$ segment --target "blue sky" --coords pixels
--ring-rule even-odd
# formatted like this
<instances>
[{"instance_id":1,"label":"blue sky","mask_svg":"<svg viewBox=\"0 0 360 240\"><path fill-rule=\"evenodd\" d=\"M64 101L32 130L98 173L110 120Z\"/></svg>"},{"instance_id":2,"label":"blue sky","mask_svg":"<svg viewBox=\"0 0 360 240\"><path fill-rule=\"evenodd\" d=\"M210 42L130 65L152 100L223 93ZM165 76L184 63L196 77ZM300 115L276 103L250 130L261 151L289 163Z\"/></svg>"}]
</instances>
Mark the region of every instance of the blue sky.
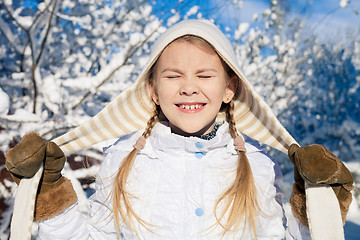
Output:
<instances>
[{"instance_id":1,"label":"blue sky","mask_svg":"<svg viewBox=\"0 0 360 240\"><path fill-rule=\"evenodd\" d=\"M355 14L355 11L360 11L360 0L349 0L348 7L344 8L340 7L340 0L289 0L286 2L290 3L290 10L287 16L292 17L299 16L306 24L306 28L316 33L321 38L325 40L330 37L337 36L344 37L346 30L355 32L359 33L360 27L360 15ZM264 11L270 7L270 0L212 0L208 1L196 0L185 0L180 4L188 4L182 8L181 14L183 14L194 5L200 6L200 10L205 18L215 18L217 24L221 25L224 31L226 26L234 28L241 22L253 23L253 17L257 12L260 16ZM164 11L179 4L179 0L153 0L149 2L156 2L153 9L160 8ZM235 7L242 1L242 8ZM166 2L165 6L162 2Z\"/></svg>"},{"instance_id":2,"label":"blue sky","mask_svg":"<svg viewBox=\"0 0 360 240\"><path fill-rule=\"evenodd\" d=\"M349 1L348 7L342 9L339 4L341 0L309 0L308 2L311 4L307 10L304 5L300 3L307 1L297 1L292 1L294 14L299 14L308 24L308 26L319 34L324 34L324 38L327 35L334 35L340 32L344 32L351 29L356 32L359 32L360 28L360 15L356 14L355 11L360 11L360 0L355 0Z\"/></svg>"},{"instance_id":3,"label":"blue sky","mask_svg":"<svg viewBox=\"0 0 360 240\"><path fill-rule=\"evenodd\" d=\"M360 0L348 0L348 7L344 8L340 8L340 0L288 0L285 2L290 3L290 12L287 13L289 17L299 16L307 23L306 28L315 33L321 38L325 40L330 37L338 36L343 37L348 32L354 32L359 33L360 29L360 15L355 14L355 11L360 11ZM240 23L244 22L253 23L253 17L256 13L260 15L270 7L270 0L210 0L206 1L202 0L149 0L158 15L163 14L179 5L181 10L180 12L183 16L192 6L199 6L204 18L214 18L217 24L221 25L223 31L227 26L233 29ZM36 7L38 0L22 0L22 3L28 6ZM239 3L243 4L241 8L237 7ZM113 2L118 0L109 0Z\"/></svg>"}]
</instances>

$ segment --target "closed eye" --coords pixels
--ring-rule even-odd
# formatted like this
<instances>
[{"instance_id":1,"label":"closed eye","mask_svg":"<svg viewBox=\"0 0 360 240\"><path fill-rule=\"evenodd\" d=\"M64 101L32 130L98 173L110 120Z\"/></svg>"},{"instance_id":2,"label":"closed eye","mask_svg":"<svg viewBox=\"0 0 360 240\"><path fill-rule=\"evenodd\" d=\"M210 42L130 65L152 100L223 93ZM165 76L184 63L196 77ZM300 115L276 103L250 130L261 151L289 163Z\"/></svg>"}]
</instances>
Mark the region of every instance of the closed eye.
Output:
<instances>
[{"instance_id":1,"label":"closed eye","mask_svg":"<svg viewBox=\"0 0 360 240\"><path fill-rule=\"evenodd\" d=\"M198 78L204 79L208 79L214 77L210 75L198 75Z\"/></svg>"},{"instance_id":2,"label":"closed eye","mask_svg":"<svg viewBox=\"0 0 360 240\"><path fill-rule=\"evenodd\" d=\"M165 76L165 78L169 79L173 79L180 78L180 75L167 75L169 76Z\"/></svg>"}]
</instances>

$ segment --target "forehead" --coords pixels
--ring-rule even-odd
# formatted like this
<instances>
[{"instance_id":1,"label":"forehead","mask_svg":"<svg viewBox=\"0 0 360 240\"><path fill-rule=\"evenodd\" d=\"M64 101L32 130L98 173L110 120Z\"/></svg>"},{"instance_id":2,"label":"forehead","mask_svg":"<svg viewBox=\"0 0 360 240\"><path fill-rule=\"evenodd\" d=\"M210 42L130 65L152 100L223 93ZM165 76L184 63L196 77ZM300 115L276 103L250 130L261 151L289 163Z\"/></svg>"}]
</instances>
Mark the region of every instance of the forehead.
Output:
<instances>
[{"instance_id":1,"label":"forehead","mask_svg":"<svg viewBox=\"0 0 360 240\"><path fill-rule=\"evenodd\" d=\"M163 52L167 50L166 49L170 48L174 48L174 44L176 46L184 44L190 44L209 54L213 55L214 54L218 55L217 54L214 48L205 40L199 37L191 35L186 35L176 39L164 48Z\"/></svg>"},{"instance_id":2,"label":"forehead","mask_svg":"<svg viewBox=\"0 0 360 240\"><path fill-rule=\"evenodd\" d=\"M178 39L167 46L163 51L159 57L158 62L161 66L175 64L183 65L184 64L194 64L190 67L198 67L203 65L210 64L222 65L221 59L213 48L209 44L202 40L203 41L194 40L196 41L190 41L182 39Z\"/></svg>"}]
</instances>

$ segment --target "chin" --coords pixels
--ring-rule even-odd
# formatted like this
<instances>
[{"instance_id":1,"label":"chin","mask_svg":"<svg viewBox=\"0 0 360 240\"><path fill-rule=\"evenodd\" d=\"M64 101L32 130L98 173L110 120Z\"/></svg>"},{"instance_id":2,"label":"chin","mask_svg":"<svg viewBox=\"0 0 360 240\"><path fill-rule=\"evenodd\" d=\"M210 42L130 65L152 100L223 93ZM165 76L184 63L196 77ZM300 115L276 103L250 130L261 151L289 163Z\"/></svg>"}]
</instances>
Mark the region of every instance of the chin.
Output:
<instances>
[{"instance_id":1,"label":"chin","mask_svg":"<svg viewBox=\"0 0 360 240\"><path fill-rule=\"evenodd\" d=\"M197 126L192 123L187 126L180 126L178 127L173 125L172 127L171 125L172 132L184 136L200 136L208 132L209 126L210 125L207 125Z\"/></svg>"}]
</instances>

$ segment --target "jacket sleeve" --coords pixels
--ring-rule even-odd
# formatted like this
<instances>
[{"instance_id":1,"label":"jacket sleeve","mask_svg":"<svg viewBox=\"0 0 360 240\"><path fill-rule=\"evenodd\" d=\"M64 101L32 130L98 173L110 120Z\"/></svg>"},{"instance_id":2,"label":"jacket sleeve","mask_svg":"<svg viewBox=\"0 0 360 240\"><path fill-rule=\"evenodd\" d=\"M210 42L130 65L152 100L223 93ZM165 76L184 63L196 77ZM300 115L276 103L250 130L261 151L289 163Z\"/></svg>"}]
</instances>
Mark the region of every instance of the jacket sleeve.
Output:
<instances>
[{"instance_id":1,"label":"jacket sleeve","mask_svg":"<svg viewBox=\"0 0 360 240\"><path fill-rule=\"evenodd\" d=\"M269 224L262 227L269 228L274 228L276 232L271 233L275 236L278 231L280 232L280 228L285 229L284 236L289 240L305 240L310 239L309 229L301 225L297 219L292 214L289 203L284 203L284 194L281 188L283 185L283 176L279 164L272 157L268 155L265 147L260 145L252 139L246 138L246 143L247 153L251 166L252 166L254 178L264 186L261 191L265 197L263 204L265 215L270 216L279 220L270 222ZM279 221L282 218L282 226L279 226ZM272 185L267 188L265 187L267 184ZM267 234L269 234L269 230L267 230Z\"/></svg>"},{"instance_id":2,"label":"jacket sleeve","mask_svg":"<svg viewBox=\"0 0 360 240\"><path fill-rule=\"evenodd\" d=\"M52 240L55 239L77 240L90 239L99 240L118 239L122 239L121 233L117 234L115 227L112 211L111 196L110 196L113 179L119 166L126 155L129 152L127 148L121 151L114 146L109 148L105 152L105 158L97 174L95 185L95 193L89 198L90 210L90 214L85 214L79 211L77 203L73 205L62 213L48 220L39 223L39 233L40 239Z\"/></svg>"},{"instance_id":3,"label":"jacket sleeve","mask_svg":"<svg viewBox=\"0 0 360 240\"><path fill-rule=\"evenodd\" d=\"M279 204L284 208L285 217L284 226L286 230L286 239L289 240L311 240L311 239L308 227L302 226L298 220L293 216L289 203L285 203L285 206L283 206L283 195L284 195L280 187L281 186L283 185L283 176L280 167L277 162L273 159L274 165L275 178L274 185L277 190L276 199Z\"/></svg>"},{"instance_id":4,"label":"jacket sleeve","mask_svg":"<svg viewBox=\"0 0 360 240\"><path fill-rule=\"evenodd\" d=\"M302 226L298 220L293 215L289 203L285 203L284 207L282 203L283 201L283 193L280 187L281 186L283 185L283 178L280 167L277 162L273 160L275 164L274 167L275 175L275 179L274 184L277 190L277 200L279 204L283 206L286 218L284 222L286 230L286 239L289 240L311 240L311 239L308 227Z\"/></svg>"},{"instance_id":5,"label":"jacket sleeve","mask_svg":"<svg viewBox=\"0 0 360 240\"><path fill-rule=\"evenodd\" d=\"M309 228L302 225L301 224L293 215L289 205L289 208L287 214L287 222L286 239L289 240L287 239L294 240L292 239L301 240L311 240L310 231L309 233Z\"/></svg>"},{"instance_id":6,"label":"jacket sleeve","mask_svg":"<svg viewBox=\"0 0 360 240\"><path fill-rule=\"evenodd\" d=\"M69 208L62 213L58 215L53 218L40 222L39 223L39 235L40 239L46 239L50 240L55 239L77 239L82 240L89 239L89 234L86 225L87 217L82 215L77 209L77 204L74 204Z\"/></svg>"},{"instance_id":7,"label":"jacket sleeve","mask_svg":"<svg viewBox=\"0 0 360 240\"><path fill-rule=\"evenodd\" d=\"M90 216L86 216L78 210L78 205L75 204L62 213L51 219L39 223L39 235L40 239L53 240L63 239L76 240L81 240L94 239L98 240L107 239L121 239L121 235L117 238L117 234L114 225L111 211L107 207L107 206L95 200L95 201L90 200L91 210Z\"/></svg>"}]
</instances>

